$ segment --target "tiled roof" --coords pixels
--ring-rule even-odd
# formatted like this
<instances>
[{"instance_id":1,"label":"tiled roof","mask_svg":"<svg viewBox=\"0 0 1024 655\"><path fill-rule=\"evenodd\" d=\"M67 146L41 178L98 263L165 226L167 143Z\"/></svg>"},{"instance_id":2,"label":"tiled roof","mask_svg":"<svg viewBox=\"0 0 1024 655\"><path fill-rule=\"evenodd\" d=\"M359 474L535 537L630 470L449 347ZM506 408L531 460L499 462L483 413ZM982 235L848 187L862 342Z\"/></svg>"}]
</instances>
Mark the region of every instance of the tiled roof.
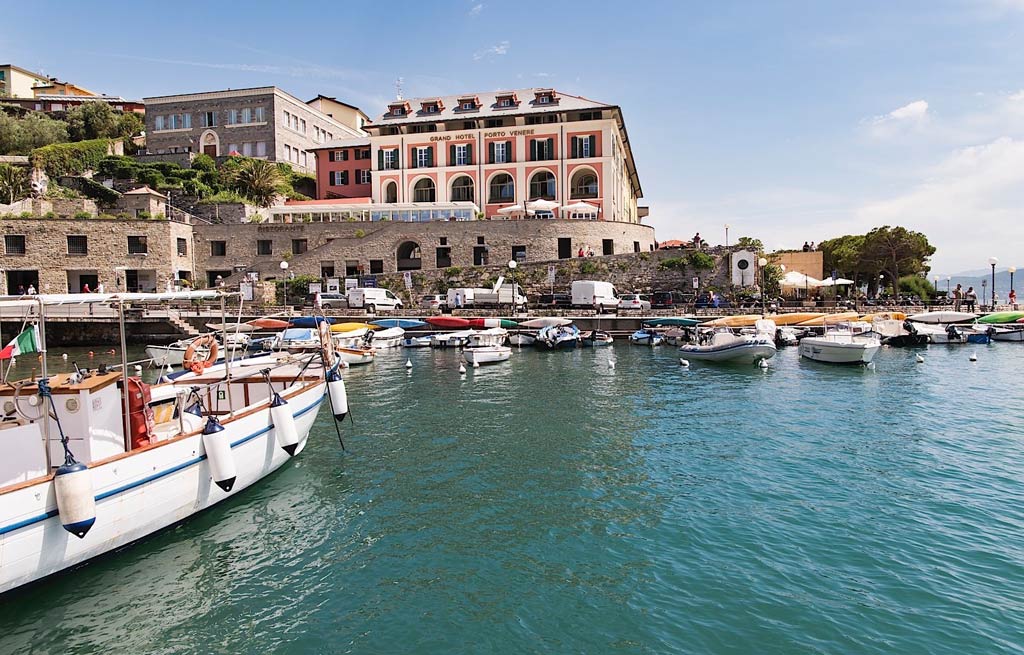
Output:
<instances>
[{"instance_id":1,"label":"tiled roof","mask_svg":"<svg viewBox=\"0 0 1024 655\"><path fill-rule=\"evenodd\" d=\"M467 93L436 97L408 98L393 101L392 104L401 103L408 103L410 110L408 114L397 116L385 113L377 117L373 122L373 126L466 119L470 118L541 113L607 108L613 106L546 88L528 88L500 91ZM459 99L479 98L480 105L477 109L462 110ZM498 107L498 97L515 95L519 102L509 107ZM554 94L555 100L549 103L542 103L535 101L537 92L546 92ZM434 103L439 102L442 108L436 112L422 112L423 103Z\"/></svg>"},{"instance_id":2,"label":"tiled roof","mask_svg":"<svg viewBox=\"0 0 1024 655\"><path fill-rule=\"evenodd\" d=\"M133 102L140 103L140 101L130 101L118 96L77 95L43 94L35 95L35 100L58 101L94 101L117 102Z\"/></svg>"}]
</instances>

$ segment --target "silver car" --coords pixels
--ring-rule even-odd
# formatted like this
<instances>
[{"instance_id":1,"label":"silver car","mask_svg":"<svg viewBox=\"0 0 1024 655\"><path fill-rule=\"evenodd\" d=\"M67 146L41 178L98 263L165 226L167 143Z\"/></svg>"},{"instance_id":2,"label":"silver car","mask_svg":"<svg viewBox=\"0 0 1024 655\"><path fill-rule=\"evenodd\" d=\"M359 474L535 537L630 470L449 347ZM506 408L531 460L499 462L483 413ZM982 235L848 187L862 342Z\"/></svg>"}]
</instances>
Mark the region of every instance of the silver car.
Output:
<instances>
[{"instance_id":1,"label":"silver car","mask_svg":"<svg viewBox=\"0 0 1024 655\"><path fill-rule=\"evenodd\" d=\"M623 310L632 310L649 311L651 308L651 303L648 297L640 294L623 294L619 296L619 302L618 309Z\"/></svg>"},{"instance_id":2,"label":"silver car","mask_svg":"<svg viewBox=\"0 0 1024 655\"><path fill-rule=\"evenodd\" d=\"M437 310L442 310L447 308L447 295L426 295L421 298L420 305L423 309Z\"/></svg>"}]
</instances>

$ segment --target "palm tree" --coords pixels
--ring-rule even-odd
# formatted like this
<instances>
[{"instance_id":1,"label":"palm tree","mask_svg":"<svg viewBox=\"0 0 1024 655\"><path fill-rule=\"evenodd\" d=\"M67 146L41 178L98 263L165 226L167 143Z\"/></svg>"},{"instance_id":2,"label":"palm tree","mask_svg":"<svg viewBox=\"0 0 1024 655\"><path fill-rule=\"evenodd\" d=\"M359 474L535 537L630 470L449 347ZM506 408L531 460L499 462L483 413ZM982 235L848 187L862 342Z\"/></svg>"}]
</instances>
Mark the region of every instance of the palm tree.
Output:
<instances>
[{"instance_id":1,"label":"palm tree","mask_svg":"<svg viewBox=\"0 0 1024 655\"><path fill-rule=\"evenodd\" d=\"M27 176L24 171L9 164L0 164L0 200L6 204L10 204L27 196L28 192Z\"/></svg>"},{"instance_id":2,"label":"palm tree","mask_svg":"<svg viewBox=\"0 0 1024 655\"><path fill-rule=\"evenodd\" d=\"M259 159L247 159L239 164L232 177L233 185L238 192L245 196L260 207L270 207L274 202L279 194L278 189L283 180L277 167L272 163Z\"/></svg>"}]
</instances>

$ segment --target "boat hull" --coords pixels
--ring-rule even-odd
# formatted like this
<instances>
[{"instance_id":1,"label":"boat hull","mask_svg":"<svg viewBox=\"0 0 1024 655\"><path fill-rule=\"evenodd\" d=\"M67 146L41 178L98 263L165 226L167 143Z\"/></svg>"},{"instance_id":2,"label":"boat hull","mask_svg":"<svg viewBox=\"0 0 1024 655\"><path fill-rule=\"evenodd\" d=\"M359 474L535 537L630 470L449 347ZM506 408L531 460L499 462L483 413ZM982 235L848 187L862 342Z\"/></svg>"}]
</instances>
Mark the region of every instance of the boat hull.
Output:
<instances>
[{"instance_id":1,"label":"boat hull","mask_svg":"<svg viewBox=\"0 0 1024 655\"><path fill-rule=\"evenodd\" d=\"M799 347L799 356L818 362L837 364L866 364L870 363L881 347L880 343L874 342L856 343L839 343L816 337L808 337L801 340Z\"/></svg>"},{"instance_id":2,"label":"boat hull","mask_svg":"<svg viewBox=\"0 0 1024 655\"><path fill-rule=\"evenodd\" d=\"M463 349L463 356L467 363L472 364L485 364L502 362L510 359L512 350L507 346L483 346L485 347L467 348Z\"/></svg>"},{"instance_id":3,"label":"boat hull","mask_svg":"<svg viewBox=\"0 0 1024 655\"><path fill-rule=\"evenodd\" d=\"M512 345L519 346L530 346L534 344L537 337L531 334L519 333L510 333L509 337L509 341Z\"/></svg>"},{"instance_id":4,"label":"boat hull","mask_svg":"<svg viewBox=\"0 0 1024 655\"><path fill-rule=\"evenodd\" d=\"M988 334L993 341L1008 342L1015 342L1019 343L1024 342L1024 328L1018 329L1005 329L993 328Z\"/></svg>"},{"instance_id":5,"label":"boat hull","mask_svg":"<svg viewBox=\"0 0 1024 655\"><path fill-rule=\"evenodd\" d=\"M64 530L58 517L53 479L47 477L34 484L19 485L0 495L0 594L115 550L183 520L246 489L285 464L291 457L279 446L269 411L258 408L224 424L231 435L231 451L238 473L229 493L214 484L201 433L161 443L90 467L96 501L96 522L82 540ZM325 384L320 382L288 396L299 438L295 454L303 449L324 396Z\"/></svg>"},{"instance_id":6,"label":"boat hull","mask_svg":"<svg viewBox=\"0 0 1024 655\"><path fill-rule=\"evenodd\" d=\"M759 340L746 343L733 344L721 347L690 345L680 347L679 352L682 357L699 361L718 362L754 363L772 358L777 352L775 345L767 340Z\"/></svg>"},{"instance_id":7,"label":"boat hull","mask_svg":"<svg viewBox=\"0 0 1024 655\"><path fill-rule=\"evenodd\" d=\"M374 349L349 348L341 347L335 349L337 357L342 361L350 365L362 365L371 363L374 359Z\"/></svg>"}]
</instances>

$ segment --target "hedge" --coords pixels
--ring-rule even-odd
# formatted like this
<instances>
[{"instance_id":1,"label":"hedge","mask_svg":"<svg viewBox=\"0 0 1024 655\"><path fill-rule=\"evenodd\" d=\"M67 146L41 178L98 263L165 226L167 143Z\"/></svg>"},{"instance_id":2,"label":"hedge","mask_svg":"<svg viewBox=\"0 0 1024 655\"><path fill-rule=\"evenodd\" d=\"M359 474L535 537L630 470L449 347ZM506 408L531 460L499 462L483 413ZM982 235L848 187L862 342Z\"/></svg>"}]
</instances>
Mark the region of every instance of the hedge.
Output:
<instances>
[{"instance_id":1,"label":"hedge","mask_svg":"<svg viewBox=\"0 0 1024 655\"><path fill-rule=\"evenodd\" d=\"M30 156L31 163L34 167L44 169L50 177L58 177L64 175L80 175L89 170L96 170L110 150L111 140L107 139L97 139L70 143L53 144L33 150Z\"/></svg>"},{"instance_id":2,"label":"hedge","mask_svg":"<svg viewBox=\"0 0 1024 655\"><path fill-rule=\"evenodd\" d=\"M107 205L115 203L121 198L122 194L113 189L107 187L89 178L81 177L79 181L81 193L87 197Z\"/></svg>"}]
</instances>

